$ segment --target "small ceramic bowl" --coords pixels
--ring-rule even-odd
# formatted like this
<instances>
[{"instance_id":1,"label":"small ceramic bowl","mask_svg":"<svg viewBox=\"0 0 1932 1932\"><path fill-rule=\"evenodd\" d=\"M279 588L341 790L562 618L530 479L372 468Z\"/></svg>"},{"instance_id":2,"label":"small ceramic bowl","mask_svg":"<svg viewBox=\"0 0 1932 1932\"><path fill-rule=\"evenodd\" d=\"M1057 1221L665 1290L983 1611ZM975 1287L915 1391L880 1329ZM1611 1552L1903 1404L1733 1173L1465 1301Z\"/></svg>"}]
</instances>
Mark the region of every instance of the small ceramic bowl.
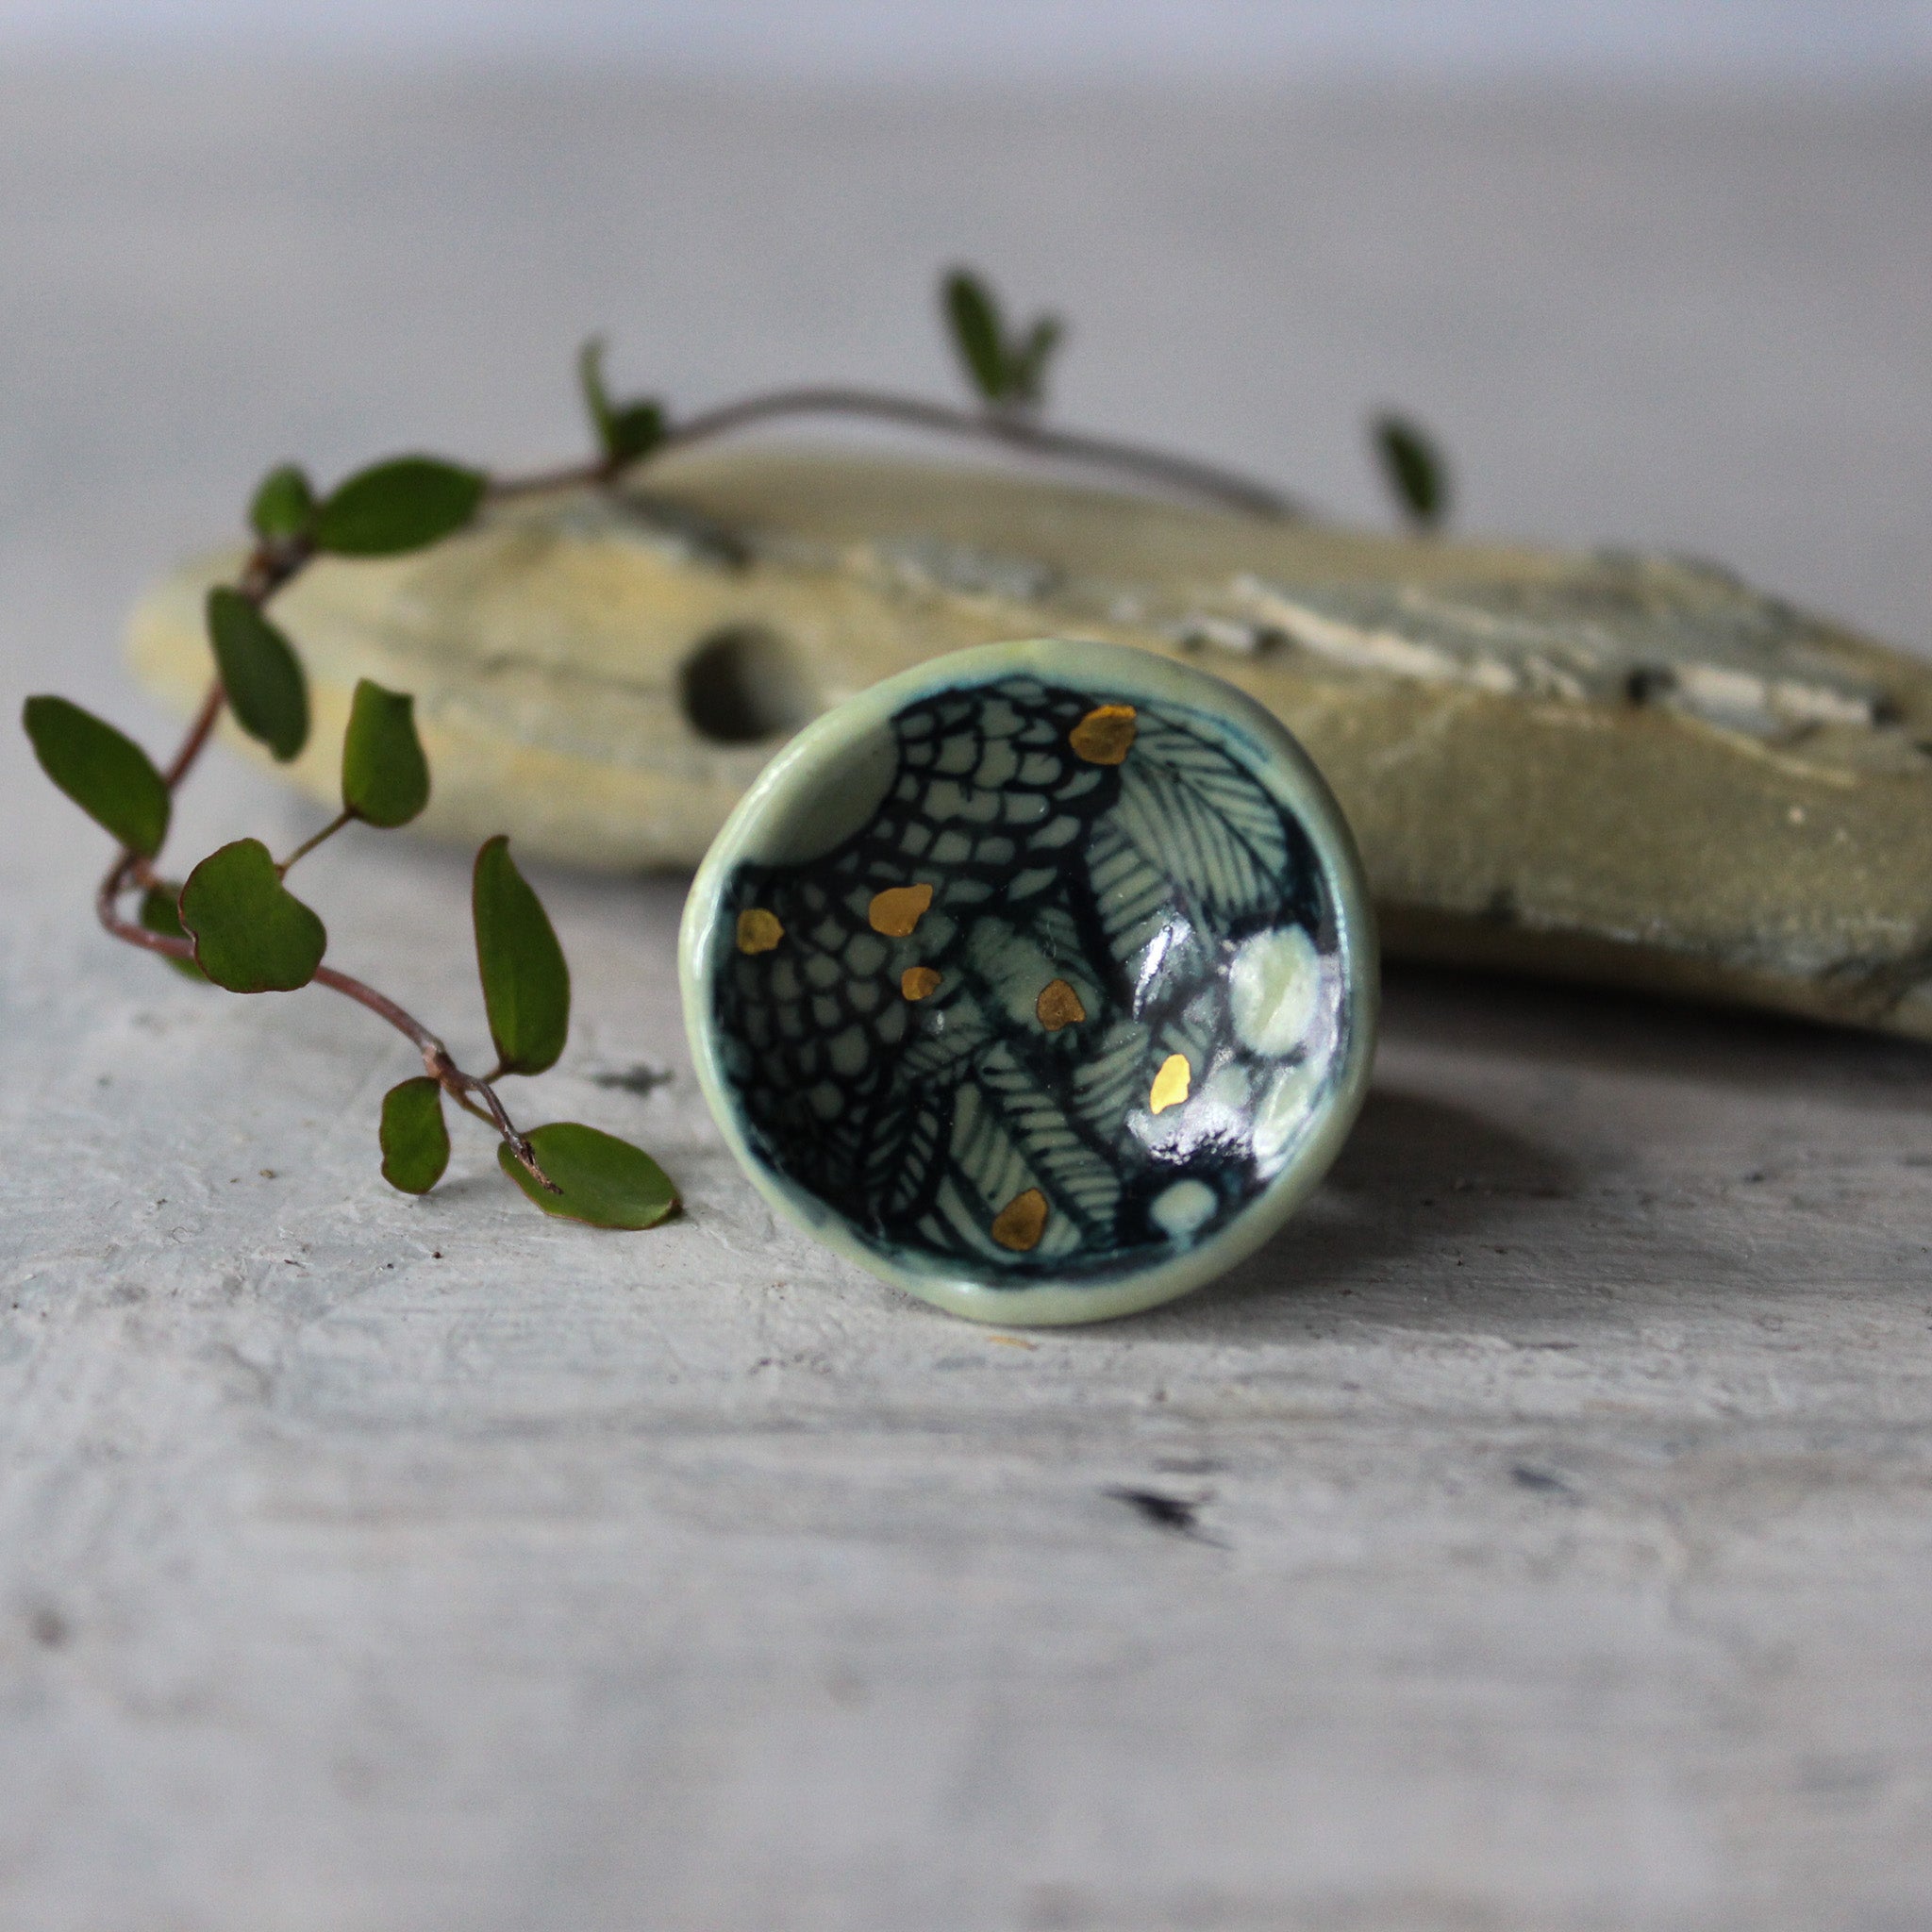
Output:
<instances>
[{"instance_id":1,"label":"small ceramic bowl","mask_svg":"<svg viewBox=\"0 0 1932 1932\"><path fill-rule=\"evenodd\" d=\"M1327 1169L1359 1109L1371 1063L1377 1003L1375 940L1360 865L1340 808L1305 752L1269 712L1220 679L1144 651L1091 642L1036 641L966 650L877 685L820 718L780 751L722 830L695 879L683 919L680 966L687 1026L702 1089L726 1140L761 1192L822 1241L909 1292L968 1318L1017 1324L1080 1323L1144 1309L1205 1283L1253 1251L1286 1220Z\"/></svg>"}]
</instances>

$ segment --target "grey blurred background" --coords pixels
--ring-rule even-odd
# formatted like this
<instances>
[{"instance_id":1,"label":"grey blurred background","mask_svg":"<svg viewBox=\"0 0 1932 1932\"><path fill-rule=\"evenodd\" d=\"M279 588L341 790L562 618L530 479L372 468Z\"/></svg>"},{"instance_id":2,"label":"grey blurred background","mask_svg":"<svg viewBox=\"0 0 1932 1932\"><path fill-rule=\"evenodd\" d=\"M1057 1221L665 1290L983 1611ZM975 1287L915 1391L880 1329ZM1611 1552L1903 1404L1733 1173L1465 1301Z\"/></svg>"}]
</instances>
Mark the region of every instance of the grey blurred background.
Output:
<instances>
[{"instance_id":1,"label":"grey blurred background","mask_svg":"<svg viewBox=\"0 0 1932 1932\"><path fill-rule=\"evenodd\" d=\"M956 257L981 264L1018 306L1058 308L1074 325L1055 391L1061 419L1214 454L1280 479L1350 517L1384 513L1360 435L1369 409L1395 401L1438 428L1457 466L1461 525L1569 542L1636 541L1704 553L1906 642L1928 644L1932 262L1932 6L1917 0L1558 7L1484 0L912 5L623 6L608 0L258 6L252 0L0 0L0 516L16 536L125 491L98 536L118 600L175 548L226 525L253 469L284 451L329 470L381 443L429 442L505 464L569 448L578 436L566 363L584 333L608 331L615 375L685 407L775 379L845 376L942 391L954 383L931 314L934 273Z\"/></svg>"},{"instance_id":2,"label":"grey blurred background","mask_svg":"<svg viewBox=\"0 0 1932 1932\"><path fill-rule=\"evenodd\" d=\"M541 1103L646 1140L697 1211L633 1251L537 1226L477 1151L423 1205L374 1178L375 1096L408 1062L342 1001L214 1001L99 938L85 907L104 841L39 775L17 735L0 755L0 1129L14 1154L0 1275L0 1920L66 1932L681 1926L1232 1928L1917 1932L1932 1897L1923 1057L1911 1049L1513 987L1391 979L1376 1114L1314 1235L1240 1286L1098 1334L994 1348L758 1222L683 1070L671 952L679 886L543 875L582 990L571 1056ZM942 264L977 262L1018 307L1069 316L1054 414L1253 468L1346 516L1386 522L1362 424L1391 402L1435 426L1457 466L1460 528L1697 552L1915 649L1932 649L1932 9L1921 5L1118 4L671 6L0 0L0 712L51 687L162 746L172 735L118 666L119 626L144 582L228 531L265 465L294 456L322 475L407 446L511 467L583 446L570 358L601 328L617 381L687 408L798 377L955 391L932 301ZM464 859L400 839L308 861L336 951L471 1041ZM315 823L250 767L216 756L180 802L178 850ZM1158 1540L1108 1495L1133 1480L1211 1491L1215 1541Z\"/></svg>"},{"instance_id":3,"label":"grey blurred background","mask_svg":"<svg viewBox=\"0 0 1932 1932\"><path fill-rule=\"evenodd\" d=\"M566 364L584 333L608 330L617 376L686 407L782 378L848 376L942 391L955 382L931 316L934 273L956 257L981 264L1018 306L1054 306L1074 323L1055 390L1060 419L1191 448L1273 475L1350 517L1385 513L1360 433L1369 409L1394 401L1437 427L1457 467L1460 524L1565 542L1634 541L1704 553L1905 642L1926 644L1932 403L1924 329L1932 291L1932 7L1916 0L1557 7L1484 0L912 5L623 6L608 0L258 6L252 0L0 0L0 512L9 614L51 597L72 617L77 587L35 576L33 531L70 530L79 503L96 513L89 658L143 576L231 519L251 474L280 452L330 470L385 444L428 443L504 464L569 449L578 436Z\"/></svg>"},{"instance_id":4,"label":"grey blurred background","mask_svg":"<svg viewBox=\"0 0 1932 1932\"><path fill-rule=\"evenodd\" d=\"M1751 75L1806 79L1893 75L1932 59L1932 10L1924 0L1629 0L1618 5L1556 5L1541 0L979 0L955 7L880 0L755 0L726 7L696 0L647 5L636 0L346 0L266 7L254 0L11 0L0 12L0 33L16 45L161 50L248 46L359 58L379 56L644 60L680 73L902 79L947 75L1006 79L1067 75L1252 75L1258 65L1289 77L1344 72L1491 75L1510 72Z\"/></svg>"}]
</instances>

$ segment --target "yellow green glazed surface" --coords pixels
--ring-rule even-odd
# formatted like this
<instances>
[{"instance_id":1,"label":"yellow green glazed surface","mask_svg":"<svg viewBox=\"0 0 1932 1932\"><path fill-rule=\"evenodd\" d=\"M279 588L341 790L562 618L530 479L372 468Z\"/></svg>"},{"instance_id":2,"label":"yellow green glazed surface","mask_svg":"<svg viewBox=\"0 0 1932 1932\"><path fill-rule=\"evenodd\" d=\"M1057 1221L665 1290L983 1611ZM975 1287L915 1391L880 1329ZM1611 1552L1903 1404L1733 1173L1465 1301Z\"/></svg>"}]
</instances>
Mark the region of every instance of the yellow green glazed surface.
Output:
<instances>
[{"instance_id":1,"label":"yellow green glazed surface","mask_svg":"<svg viewBox=\"0 0 1932 1932\"><path fill-rule=\"evenodd\" d=\"M1932 1038L1932 670L1705 565L1656 555L1545 552L1490 541L1420 541L1204 511L1015 475L863 454L768 447L685 452L650 464L622 491L548 493L494 507L473 531L408 558L320 562L275 602L307 670L315 729L302 758L274 772L335 809L342 730L358 678L409 693L437 780L421 829L469 843L508 832L523 854L618 870L696 861L758 774L796 730L871 684L954 651L1015 637L1079 634L1209 668L1271 710L1310 752L1356 831L1390 954L1747 1004ZM208 689L205 593L242 566L234 553L181 571L143 600L132 627L132 658L143 682L186 716Z\"/></svg>"}]
</instances>

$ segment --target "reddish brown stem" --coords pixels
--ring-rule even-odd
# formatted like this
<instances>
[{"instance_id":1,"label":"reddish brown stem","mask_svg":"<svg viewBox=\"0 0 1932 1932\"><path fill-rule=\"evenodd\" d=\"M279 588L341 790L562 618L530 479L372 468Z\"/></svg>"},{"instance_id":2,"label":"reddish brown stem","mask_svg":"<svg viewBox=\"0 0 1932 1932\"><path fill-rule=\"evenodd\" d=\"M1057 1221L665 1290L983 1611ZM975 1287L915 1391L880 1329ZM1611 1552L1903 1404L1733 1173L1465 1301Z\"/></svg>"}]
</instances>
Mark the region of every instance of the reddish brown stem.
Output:
<instances>
[{"instance_id":1,"label":"reddish brown stem","mask_svg":"<svg viewBox=\"0 0 1932 1932\"><path fill-rule=\"evenodd\" d=\"M197 759L212 733L225 701L225 693L218 679L207 692L187 734L162 776L171 792L177 788Z\"/></svg>"},{"instance_id":2,"label":"reddish brown stem","mask_svg":"<svg viewBox=\"0 0 1932 1932\"><path fill-rule=\"evenodd\" d=\"M1115 440L1045 427L1024 415L991 410L971 411L909 397L848 388L814 387L771 392L702 412L671 428L658 447L661 451L708 441L774 418L815 414L858 416L961 438L991 441L1033 456L1063 459L1119 474L1268 519L1298 519L1307 514L1280 491L1219 466Z\"/></svg>"},{"instance_id":3,"label":"reddish brown stem","mask_svg":"<svg viewBox=\"0 0 1932 1932\"><path fill-rule=\"evenodd\" d=\"M769 392L703 411L669 427L661 441L631 468L642 467L661 454L715 440L764 422L805 415L856 416L958 438L996 443L1010 451L1074 462L1272 520L1308 521L1308 509L1272 487L1220 466L1116 440L1049 428L1024 415L995 410L970 410L885 392L843 387L812 387ZM494 483L491 493L500 499L613 481L625 466L597 460Z\"/></svg>"},{"instance_id":4,"label":"reddish brown stem","mask_svg":"<svg viewBox=\"0 0 1932 1932\"><path fill-rule=\"evenodd\" d=\"M1293 519L1305 514L1292 501L1268 486L1217 466L1109 439L1045 428L1025 415L997 410L970 411L913 398L858 389L821 387L774 391L700 412L670 429L651 456L721 438L760 423L802 415L845 415L999 444L1025 454L1083 463L1270 519ZM458 1106L493 1125L521 1165L547 1191L558 1192L504 1108L492 1085L501 1069L481 1079L458 1068L441 1041L397 1003L358 979L324 964L314 981L361 1005L408 1038L422 1056L426 1072ZM96 913L107 932L125 943L175 959L193 960L192 942L155 932L122 916L119 900L130 887L152 888L158 879L150 860L123 849L102 880L96 893ZM248 556L236 589L258 608L305 567L315 552L308 538L262 541ZM491 483L491 495L500 500L558 489L610 484L625 467L608 458ZM226 698L218 679L208 691L163 777L171 792L186 779L213 734ZM294 850L281 873L347 821L347 812Z\"/></svg>"},{"instance_id":5,"label":"reddish brown stem","mask_svg":"<svg viewBox=\"0 0 1932 1932\"><path fill-rule=\"evenodd\" d=\"M403 1033L422 1055L426 1072L460 1107L491 1125L532 1177L552 1194L562 1191L543 1171L527 1139L517 1129L490 1081L467 1074L458 1066L441 1041L401 1006L364 982L324 964L316 969L314 981L358 1003ZM130 886L148 890L159 881L150 860L124 848L102 880L96 893L96 913L105 930L123 942L172 958L193 962L192 942L156 932L122 916L118 901ZM301 570L313 553L305 542L258 545L244 566L239 589L258 607ZM162 778L172 793L189 774L211 736L226 699L219 679L207 693ZM352 815L345 811L328 826L295 849L280 872L347 823Z\"/></svg>"},{"instance_id":6,"label":"reddish brown stem","mask_svg":"<svg viewBox=\"0 0 1932 1932\"><path fill-rule=\"evenodd\" d=\"M354 820L355 814L346 808L324 827L297 845L286 859L279 862L276 869L278 875L284 877L297 861L332 837Z\"/></svg>"},{"instance_id":7,"label":"reddish brown stem","mask_svg":"<svg viewBox=\"0 0 1932 1932\"><path fill-rule=\"evenodd\" d=\"M520 476L493 478L490 482L488 493L491 500L502 501L572 489L594 487L613 481L622 467L603 460L562 465L546 471L530 473Z\"/></svg>"},{"instance_id":8,"label":"reddish brown stem","mask_svg":"<svg viewBox=\"0 0 1932 1932\"><path fill-rule=\"evenodd\" d=\"M314 973L314 982L355 1001L403 1033L421 1053L426 1072L459 1106L494 1126L520 1163L551 1193L562 1191L541 1168L527 1139L517 1129L490 1082L461 1071L440 1040L404 1008L365 982L325 964ZM97 895L97 911L104 929L122 941L167 958L192 962L194 956L192 941L152 932L120 915L116 903L119 891L147 869L144 861L124 854L124 860L104 880ZM480 1108L470 1096L481 1096Z\"/></svg>"}]
</instances>

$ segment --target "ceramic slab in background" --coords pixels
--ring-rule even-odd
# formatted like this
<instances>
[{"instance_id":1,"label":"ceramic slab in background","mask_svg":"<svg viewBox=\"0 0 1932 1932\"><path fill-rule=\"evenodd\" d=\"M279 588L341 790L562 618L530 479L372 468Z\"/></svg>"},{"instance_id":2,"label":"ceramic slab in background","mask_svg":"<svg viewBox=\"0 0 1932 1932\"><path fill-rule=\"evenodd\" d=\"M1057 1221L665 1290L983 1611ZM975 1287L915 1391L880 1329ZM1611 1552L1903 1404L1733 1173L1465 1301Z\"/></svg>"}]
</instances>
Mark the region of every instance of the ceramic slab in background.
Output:
<instances>
[{"instance_id":1,"label":"ceramic slab in background","mask_svg":"<svg viewBox=\"0 0 1932 1932\"><path fill-rule=\"evenodd\" d=\"M684 1185L691 1218L635 1241L543 1221L465 1138L445 1191L413 1205L375 1179L375 1107L408 1057L337 1001L217 1002L95 937L79 891L102 851L16 749L0 752L0 1114L10 1151L0 1258L0 1921L60 1932L521 1932L537 1927L1233 1928L1918 1932L1932 1902L1932 1176L1923 1050L1578 995L1398 975L1363 1124L1307 1219L1222 1288L1116 1328L1004 1341L915 1307L775 1226L717 1144L683 1063L672 978L678 890L541 876L578 975L578 1030L541 1105L645 1140ZM1366 515L1357 408L1386 395L1434 416L1465 466L1471 522L1543 540L1674 542L1886 637L1923 641L1931 589L1930 103L1340 98L774 103L658 93L635 77L360 83L34 73L0 83L0 675L153 724L117 668L118 627L138 589L229 515L262 460L299 451L327 471L401 442L540 458L570 434L569 346L604 325L619 373L698 398L754 378L843 373L938 384L924 277L956 252L1073 312L1066 411L1249 461ZM318 856L311 890L344 962L374 967L475 1049L464 862L365 838ZM225 759L183 808L188 842L309 823ZM1116 1491L1197 1511L1188 1535Z\"/></svg>"}]
</instances>

